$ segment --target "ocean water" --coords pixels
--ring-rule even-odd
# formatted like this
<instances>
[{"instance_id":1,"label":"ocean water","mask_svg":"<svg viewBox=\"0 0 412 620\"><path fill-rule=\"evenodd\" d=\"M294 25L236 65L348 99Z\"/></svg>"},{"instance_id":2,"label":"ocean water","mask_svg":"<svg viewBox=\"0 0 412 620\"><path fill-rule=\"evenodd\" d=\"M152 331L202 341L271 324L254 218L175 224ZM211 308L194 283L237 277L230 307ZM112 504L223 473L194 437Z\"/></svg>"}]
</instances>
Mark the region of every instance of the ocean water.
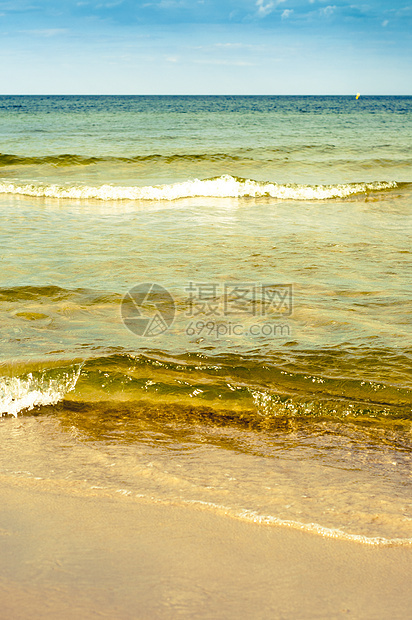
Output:
<instances>
[{"instance_id":1,"label":"ocean water","mask_svg":"<svg viewBox=\"0 0 412 620\"><path fill-rule=\"evenodd\" d=\"M412 308L412 97L226 97L4 96L0 98L0 396L0 479L70 493L189 505L272 526L286 526L369 544L412 544L411 446L412 436L411 312Z\"/></svg>"}]
</instances>

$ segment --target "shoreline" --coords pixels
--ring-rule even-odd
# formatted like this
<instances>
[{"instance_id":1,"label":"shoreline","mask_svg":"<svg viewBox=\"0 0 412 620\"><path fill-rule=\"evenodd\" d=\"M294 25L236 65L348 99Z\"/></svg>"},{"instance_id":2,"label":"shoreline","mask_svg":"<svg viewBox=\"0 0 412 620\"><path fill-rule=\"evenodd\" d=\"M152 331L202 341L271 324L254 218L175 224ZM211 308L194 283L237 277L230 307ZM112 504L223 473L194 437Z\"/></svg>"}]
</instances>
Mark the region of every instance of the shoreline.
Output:
<instances>
[{"instance_id":1,"label":"shoreline","mask_svg":"<svg viewBox=\"0 0 412 620\"><path fill-rule=\"evenodd\" d=\"M115 618L121 620L136 618L321 618L407 618L412 604L410 582L412 551L409 547L371 547L280 527L246 523L192 507L170 506L137 501L132 503L100 497L84 497L43 490L24 488L5 483L0 492L0 545L1 549L0 606L4 618L34 619Z\"/></svg>"}]
</instances>

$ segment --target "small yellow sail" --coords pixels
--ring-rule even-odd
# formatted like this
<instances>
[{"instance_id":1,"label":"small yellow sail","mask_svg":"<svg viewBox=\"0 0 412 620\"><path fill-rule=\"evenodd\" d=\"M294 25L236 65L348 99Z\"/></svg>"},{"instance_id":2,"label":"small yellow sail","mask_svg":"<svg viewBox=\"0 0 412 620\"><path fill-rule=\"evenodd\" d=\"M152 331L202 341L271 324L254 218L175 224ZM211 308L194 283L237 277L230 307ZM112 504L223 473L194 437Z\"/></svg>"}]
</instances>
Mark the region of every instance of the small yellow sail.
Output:
<instances>
[{"instance_id":1,"label":"small yellow sail","mask_svg":"<svg viewBox=\"0 0 412 620\"><path fill-rule=\"evenodd\" d=\"M357 93L356 96L356 100L359 99L360 95L360 93Z\"/></svg>"}]
</instances>

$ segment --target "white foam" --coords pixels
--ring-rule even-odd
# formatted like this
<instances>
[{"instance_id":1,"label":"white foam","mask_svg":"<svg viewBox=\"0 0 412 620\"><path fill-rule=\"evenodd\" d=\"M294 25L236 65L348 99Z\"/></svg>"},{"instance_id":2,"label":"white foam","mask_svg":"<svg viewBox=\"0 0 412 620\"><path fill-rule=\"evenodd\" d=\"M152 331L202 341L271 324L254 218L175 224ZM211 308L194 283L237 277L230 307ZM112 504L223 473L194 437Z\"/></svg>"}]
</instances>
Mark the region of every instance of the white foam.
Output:
<instances>
[{"instance_id":1,"label":"white foam","mask_svg":"<svg viewBox=\"0 0 412 620\"><path fill-rule=\"evenodd\" d=\"M389 182L356 183L329 185L309 185L266 183L262 183L249 179L241 180L225 174L219 178L202 180L196 179L183 182L165 185L139 187L135 186L127 187L110 185L106 184L98 187L86 186L66 186L39 184L34 183L22 185L14 183L0 183L0 193L7 194L65 199L95 199L107 201L128 200L170 201L183 198L202 197L236 198L253 197L268 197L291 200L321 200L335 198L343 198L353 195L389 189L397 187L397 183L393 181Z\"/></svg>"},{"instance_id":2,"label":"white foam","mask_svg":"<svg viewBox=\"0 0 412 620\"><path fill-rule=\"evenodd\" d=\"M0 377L0 415L8 414L17 417L20 412L32 410L34 407L57 404L68 392L74 389L81 370L81 364L78 367L61 373L57 378L54 376L48 378L46 372L42 373L38 376L34 376L31 372L22 378L18 377Z\"/></svg>"},{"instance_id":3,"label":"white foam","mask_svg":"<svg viewBox=\"0 0 412 620\"><path fill-rule=\"evenodd\" d=\"M412 538L388 538L377 536L368 536L361 534L353 534L345 531L339 528L334 528L326 527L316 523L304 523L299 521L284 519L270 515L263 515L251 510L239 510L227 508L225 506L199 500L187 500L182 503L216 510L234 518L258 524L285 527L319 535L323 537L349 541L374 546L412 546Z\"/></svg>"}]
</instances>

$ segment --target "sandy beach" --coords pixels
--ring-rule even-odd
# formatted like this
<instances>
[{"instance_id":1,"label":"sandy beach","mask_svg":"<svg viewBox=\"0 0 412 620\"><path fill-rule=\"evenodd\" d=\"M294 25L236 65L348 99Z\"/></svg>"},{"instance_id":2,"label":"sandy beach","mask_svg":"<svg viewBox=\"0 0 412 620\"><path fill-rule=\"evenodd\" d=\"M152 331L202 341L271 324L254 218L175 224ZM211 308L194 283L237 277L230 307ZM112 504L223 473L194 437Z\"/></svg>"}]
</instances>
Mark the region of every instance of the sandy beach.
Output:
<instances>
[{"instance_id":1,"label":"sandy beach","mask_svg":"<svg viewBox=\"0 0 412 620\"><path fill-rule=\"evenodd\" d=\"M97 618L129 619L216 618L408 618L412 604L410 578L412 566L412 550L407 547L371 547L360 544L328 539L283 528L248 524L203 510L118 499L74 496L36 488L35 482L16 486L4 484L1 491L0 530L1 559L0 600L1 617L7 620Z\"/></svg>"}]
</instances>

